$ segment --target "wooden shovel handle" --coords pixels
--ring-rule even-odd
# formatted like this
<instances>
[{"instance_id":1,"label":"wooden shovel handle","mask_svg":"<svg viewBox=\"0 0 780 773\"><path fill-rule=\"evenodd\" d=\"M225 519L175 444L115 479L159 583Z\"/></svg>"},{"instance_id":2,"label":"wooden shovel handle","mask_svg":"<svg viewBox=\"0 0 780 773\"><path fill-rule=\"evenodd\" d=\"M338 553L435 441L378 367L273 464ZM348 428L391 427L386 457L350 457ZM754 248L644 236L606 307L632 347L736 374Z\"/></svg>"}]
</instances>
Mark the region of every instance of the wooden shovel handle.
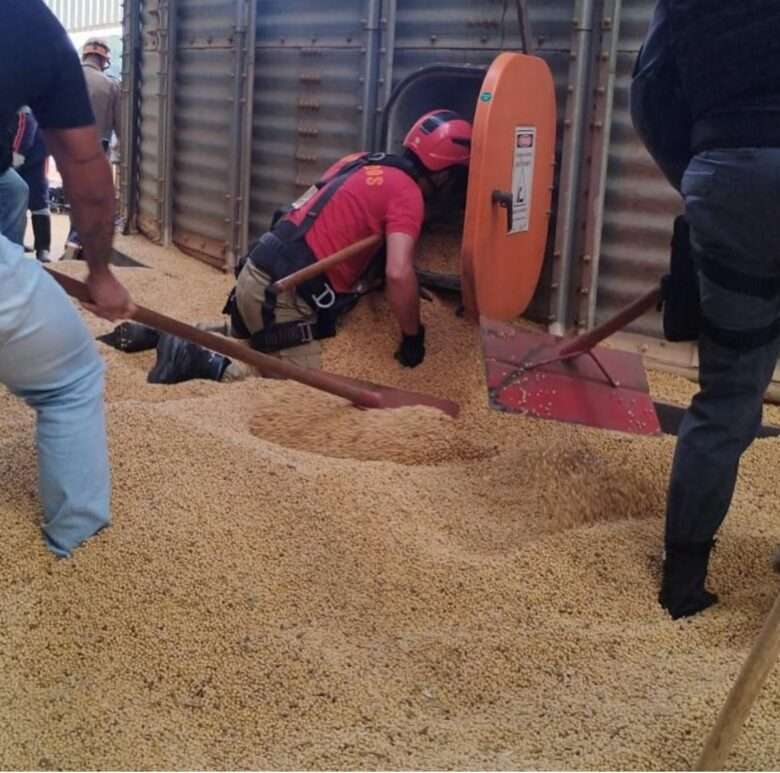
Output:
<instances>
[{"instance_id":1,"label":"wooden shovel handle","mask_svg":"<svg viewBox=\"0 0 780 773\"><path fill-rule=\"evenodd\" d=\"M613 317L594 329L567 342L557 353L561 356L567 356L584 353L589 351L606 338L619 331L657 305L660 298L660 285L636 300Z\"/></svg>"},{"instance_id":2,"label":"wooden shovel handle","mask_svg":"<svg viewBox=\"0 0 780 773\"><path fill-rule=\"evenodd\" d=\"M265 373L295 381L319 390L341 397L362 408L386 409L410 406L426 406L434 408L456 418L459 412L458 403L434 396L352 379L318 370L301 367L269 355L258 352L235 340L219 336L189 325L142 306L137 306L132 319L153 328L190 341L230 358L241 361ZM52 276L69 295L83 302L91 302L91 297L87 286L81 281L49 269Z\"/></svg>"},{"instance_id":3,"label":"wooden shovel handle","mask_svg":"<svg viewBox=\"0 0 780 773\"><path fill-rule=\"evenodd\" d=\"M294 288L306 281L327 271L331 268L357 255L381 244L383 240L382 235L372 235L345 248L328 257L314 263L275 282L271 287L278 292L289 290Z\"/></svg>"},{"instance_id":4,"label":"wooden shovel handle","mask_svg":"<svg viewBox=\"0 0 780 773\"><path fill-rule=\"evenodd\" d=\"M302 367L254 350L234 340L218 336L144 307L137 304L132 320L187 340L275 376L292 380L346 399L361 407L382 408L381 394L371 389L356 386L347 379L321 371ZM79 280L49 269L51 275L68 294L80 301L90 303L91 298L87 285Z\"/></svg>"},{"instance_id":5,"label":"wooden shovel handle","mask_svg":"<svg viewBox=\"0 0 780 773\"><path fill-rule=\"evenodd\" d=\"M780 597L779 595L733 687L713 729L710 734L695 769L699 771L710 771L723 770L728 755L740 734L743 725L762 687L775 665L780 654Z\"/></svg>"}]
</instances>

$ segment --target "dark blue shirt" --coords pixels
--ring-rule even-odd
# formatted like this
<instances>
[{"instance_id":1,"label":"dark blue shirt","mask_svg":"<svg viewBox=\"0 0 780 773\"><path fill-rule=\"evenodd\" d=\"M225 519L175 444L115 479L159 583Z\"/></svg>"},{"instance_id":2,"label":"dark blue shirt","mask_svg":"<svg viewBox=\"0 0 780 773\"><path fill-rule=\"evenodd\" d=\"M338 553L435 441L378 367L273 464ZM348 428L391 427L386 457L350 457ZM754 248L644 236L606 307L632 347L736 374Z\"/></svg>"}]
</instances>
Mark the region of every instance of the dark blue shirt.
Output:
<instances>
[{"instance_id":1,"label":"dark blue shirt","mask_svg":"<svg viewBox=\"0 0 780 773\"><path fill-rule=\"evenodd\" d=\"M29 105L42 128L64 129L81 127L95 123L78 56L61 24L41 0L0 0L0 126L6 126L11 122L16 111L24 105Z\"/></svg>"},{"instance_id":2,"label":"dark blue shirt","mask_svg":"<svg viewBox=\"0 0 780 773\"><path fill-rule=\"evenodd\" d=\"M658 0L640 55L638 69L643 69L648 66L654 65L660 57L666 53L670 43L670 37L668 23L668 13L665 0Z\"/></svg>"},{"instance_id":3,"label":"dark blue shirt","mask_svg":"<svg viewBox=\"0 0 780 773\"><path fill-rule=\"evenodd\" d=\"M637 66L637 73L646 68L655 65L662 56L673 56L672 49L672 30L668 7L668 0L657 0L652 20L642 47ZM780 87L767 78L765 93L747 95L713 112L714 115L728 113L770 112L774 113L780 111Z\"/></svg>"}]
</instances>

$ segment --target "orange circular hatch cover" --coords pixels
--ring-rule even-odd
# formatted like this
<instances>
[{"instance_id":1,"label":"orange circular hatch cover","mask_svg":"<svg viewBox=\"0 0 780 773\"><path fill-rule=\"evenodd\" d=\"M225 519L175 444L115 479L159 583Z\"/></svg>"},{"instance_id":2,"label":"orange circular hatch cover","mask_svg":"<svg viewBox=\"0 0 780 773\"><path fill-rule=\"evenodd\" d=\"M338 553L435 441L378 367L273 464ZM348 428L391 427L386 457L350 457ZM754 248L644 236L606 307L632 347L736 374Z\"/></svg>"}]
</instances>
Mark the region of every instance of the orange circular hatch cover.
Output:
<instances>
[{"instance_id":1,"label":"orange circular hatch cover","mask_svg":"<svg viewBox=\"0 0 780 773\"><path fill-rule=\"evenodd\" d=\"M555 161L556 105L553 76L543 59L520 54L503 53L494 61L485 78L476 110L462 251L462 286L464 306L471 317L480 315L497 320L509 320L523 313L529 305L539 281L548 235Z\"/></svg>"}]
</instances>

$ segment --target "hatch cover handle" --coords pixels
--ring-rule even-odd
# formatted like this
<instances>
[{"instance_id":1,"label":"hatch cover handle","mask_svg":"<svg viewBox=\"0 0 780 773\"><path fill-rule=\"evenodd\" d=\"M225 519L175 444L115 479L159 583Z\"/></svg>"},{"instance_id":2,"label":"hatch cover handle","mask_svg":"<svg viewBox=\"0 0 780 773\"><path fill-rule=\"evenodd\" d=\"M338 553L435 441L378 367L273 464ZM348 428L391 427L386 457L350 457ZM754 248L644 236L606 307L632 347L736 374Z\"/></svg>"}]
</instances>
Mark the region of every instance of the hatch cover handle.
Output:
<instances>
[{"instance_id":1,"label":"hatch cover handle","mask_svg":"<svg viewBox=\"0 0 780 773\"><path fill-rule=\"evenodd\" d=\"M513 229L513 221L514 199L512 193L495 190L492 193L492 200L493 204L497 204L506 210L507 216L507 232L511 233Z\"/></svg>"}]
</instances>

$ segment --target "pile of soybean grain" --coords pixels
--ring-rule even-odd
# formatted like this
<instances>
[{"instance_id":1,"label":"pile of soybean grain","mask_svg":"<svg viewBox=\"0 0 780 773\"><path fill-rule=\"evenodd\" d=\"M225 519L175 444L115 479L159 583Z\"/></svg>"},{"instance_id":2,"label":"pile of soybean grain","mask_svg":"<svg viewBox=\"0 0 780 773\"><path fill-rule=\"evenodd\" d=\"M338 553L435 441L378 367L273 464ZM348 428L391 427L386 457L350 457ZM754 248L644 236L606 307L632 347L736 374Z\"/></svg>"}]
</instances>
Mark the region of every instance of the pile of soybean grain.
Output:
<instances>
[{"instance_id":1,"label":"pile of soybean grain","mask_svg":"<svg viewBox=\"0 0 780 773\"><path fill-rule=\"evenodd\" d=\"M463 417L452 424L421 421L422 435L461 434L487 455L421 464L336 458L320 446L295 448L276 425L271 440L251 433L252 416L267 413L268 394L278 396L280 423L309 405L305 388L275 381L167 388L161 401L111 396L108 409L115 484L115 524L69 561L51 559L38 540L31 417L7 395L2 397L0 456L3 536L0 601L0 765L4 768L634 768L690 768L778 589L768 563L776 537L778 442L759 442L746 457L735 502L712 566L712 584L722 595L721 605L689 622L672 623L655 604L664 487L673 440L636 438L491 413L486 407L477 339L445 304L424 307L431 357L416 371L401 371L390 357L397 340L379 301L362 306L326 350L327 364L355 375L455 397L463 402ZM780 677L771 678L730 763L731 767L777 769ZM222 293L206 287L210 272L195 265L185 275L163 278L140 299L153 306L166 295L219 305ZM354 421L379 421L378 414L354 411ZM387 426L373 431L391 433L392 412L380 414Z\"/></svg>"},{"instance_id":2,"label":"pile of soybean grain","mask_svg":"<svg viewBox=\"0 0 780 773\"><path fill-rule=\"evenodd\" d=\"M460 277L461 269L461 257L462 225L439 224L437 227L433 227L424 231L418 245L415 263L416 268L433 273L451 276Z\"/></svg>"}]
</instances>

